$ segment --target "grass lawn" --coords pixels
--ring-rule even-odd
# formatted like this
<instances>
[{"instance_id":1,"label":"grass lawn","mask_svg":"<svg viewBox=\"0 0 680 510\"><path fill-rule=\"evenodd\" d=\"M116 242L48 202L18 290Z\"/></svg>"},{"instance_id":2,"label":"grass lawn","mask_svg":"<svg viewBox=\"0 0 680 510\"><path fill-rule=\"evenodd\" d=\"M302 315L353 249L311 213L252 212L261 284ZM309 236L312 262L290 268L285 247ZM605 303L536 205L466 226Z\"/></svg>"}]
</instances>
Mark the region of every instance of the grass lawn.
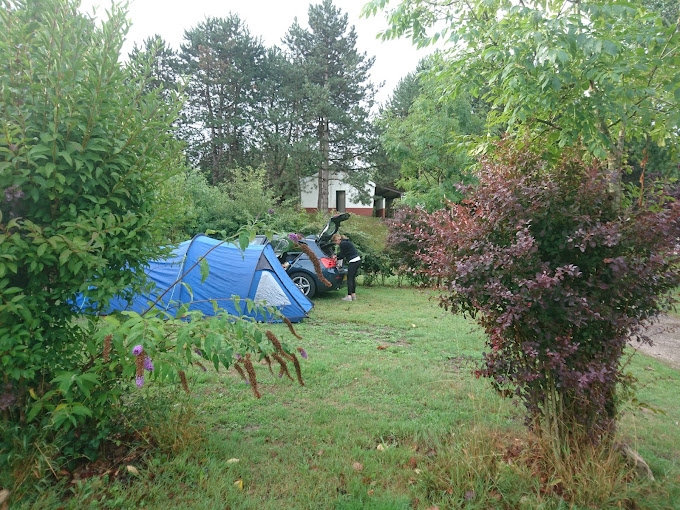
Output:
<instances>
[{"instance_id":1,"label":"grass lawn","mask_svg":"<svg viewBox=\"0 0 680 510\"><path fill-rule=\"evenodd\" d=\"M680 508L680 408L677 397L680 373L638 353L628 365L639 384L638 403L628 405L619 429L623 440L634 446L651 465L656 482L633 481L626 469L620 479L607 472L607 460L594 459L580 479L568 481L536 469L535 448L522 423L522 409L496 395L485 380L477 380L470 372L485 346L476 326L439 308L432 292L408 288L359 286L357 302L341 302L339 292L317 298L310 318L295 327L303 339L296 340L283 324L271 328L281 340L304 348L310 357L301 363L306 386L270 374L265 365L257 367L261 398L257 400L235 371L193 370L192 393L188 397L177 389L148 384L139 393L148 418L144 430L157 444L133 461L120 463L117 477L93 476L80 481L35 487L11 508L69 509L92 508L173 508L277 510L284 509L455 509Z\"/></svg>"}]
</instances>

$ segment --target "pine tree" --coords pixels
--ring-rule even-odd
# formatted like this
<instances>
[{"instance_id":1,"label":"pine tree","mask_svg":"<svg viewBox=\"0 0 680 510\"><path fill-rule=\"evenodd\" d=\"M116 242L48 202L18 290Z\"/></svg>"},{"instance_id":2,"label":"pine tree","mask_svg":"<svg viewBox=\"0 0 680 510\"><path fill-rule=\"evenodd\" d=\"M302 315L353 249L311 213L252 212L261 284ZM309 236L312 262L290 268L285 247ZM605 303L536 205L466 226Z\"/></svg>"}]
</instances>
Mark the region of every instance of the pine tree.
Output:
<instances>
[{"instance_id":1,"label":"pine tree","mask_svg":"<svg viewBox=\"0 0 680 510\"><path fill-rule=\"evenodd\" d=\"M319 190L318 211L327 211L329 203L328 184L331 172L354 171L365 168L365 161L373 147L369 114L374 101L375 92L373 84L369 80L369 72L375 60L356 49L357 36L354 27L348 27L348 16L335 7L331 0L324 0L322 4L311 5L308 12L309 29L302 28L296 19L284 39L293 60L304 69L305 103L304 107L305 129L312 130L317 141L320 162L318 186Z\"/></svg>"},{"instance_id":2,"label":"pine tree","mask_svg":"<svg viewBox=\"0 0 680 510\"><path fill-rule=\"evenodd\" d=\"M187 108L184 113L186 127L193 127L193 133L187 140L190 150L189 157L210 174L213 186L225 180L228 170L248 165L249 135L254 106L258 101L258 84L261 79L262 63L265 57L265 50L260 39L252 37L243 22L234 14L225 19L211 18L185 33L186 44L182 44L180 55L184 62L184 72L190 77L187 87Z\"/></svg>"}]
</instances>

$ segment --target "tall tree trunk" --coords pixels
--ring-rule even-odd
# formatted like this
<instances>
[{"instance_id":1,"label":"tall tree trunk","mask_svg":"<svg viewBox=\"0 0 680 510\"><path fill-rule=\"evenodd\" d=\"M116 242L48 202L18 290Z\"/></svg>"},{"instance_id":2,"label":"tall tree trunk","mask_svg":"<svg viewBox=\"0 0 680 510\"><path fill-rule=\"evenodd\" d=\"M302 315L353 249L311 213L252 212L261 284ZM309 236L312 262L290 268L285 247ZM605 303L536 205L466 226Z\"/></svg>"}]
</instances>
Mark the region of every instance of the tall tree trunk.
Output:
<instances>
[{"instance_id":1,"label":"tall tree trunk","mask_svg":"<svg viewBox=\"0 0 680 510\"><path fill-rule=\"evenodd\" d=\"M204 92L205 102L208 112L208 117L211 122L210 125L210 139L211 167L211 177L212 183L214 186L218 182L219 172L217 148L215 143L216 137L216 131L214 123L214 115L212 107L210 89L209 85L206 85Z\"/></svg>"},{"instance_id":2,"label":"tall tree trunk","mask_svg":"<svg viewBox=\"0 0 680 510\"><path fill-rule=\"evenodd\" d=\"M322 160L318 180L318 201L317 210L324 213L328 211L329 204L328 189L330 171L329 166L330 139L329 134L329 121L327 117L321 117L319 120L318 130L320 149Z\"/></svg>"}]
</instances>

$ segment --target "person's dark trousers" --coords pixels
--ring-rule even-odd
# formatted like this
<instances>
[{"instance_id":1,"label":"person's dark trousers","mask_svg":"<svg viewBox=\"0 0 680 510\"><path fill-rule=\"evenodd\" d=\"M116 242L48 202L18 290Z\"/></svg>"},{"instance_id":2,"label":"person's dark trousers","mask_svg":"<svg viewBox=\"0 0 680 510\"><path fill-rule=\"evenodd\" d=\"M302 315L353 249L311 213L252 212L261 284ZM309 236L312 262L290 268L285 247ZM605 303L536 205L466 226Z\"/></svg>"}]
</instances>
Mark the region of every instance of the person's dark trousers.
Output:
<instances>
[{"instance_id":1,"label":"person's dark trousers","mask_svg":"<svg viewBox=\"0 0 680 510\"><path fill-rule=\"evenodd\" d=\"M352 262L348 264L347 285L348 291L348 295L354 294L356 291L356 277L359 269L361 265L361 260L356 262Z\"/></svg>"}]
</instances>

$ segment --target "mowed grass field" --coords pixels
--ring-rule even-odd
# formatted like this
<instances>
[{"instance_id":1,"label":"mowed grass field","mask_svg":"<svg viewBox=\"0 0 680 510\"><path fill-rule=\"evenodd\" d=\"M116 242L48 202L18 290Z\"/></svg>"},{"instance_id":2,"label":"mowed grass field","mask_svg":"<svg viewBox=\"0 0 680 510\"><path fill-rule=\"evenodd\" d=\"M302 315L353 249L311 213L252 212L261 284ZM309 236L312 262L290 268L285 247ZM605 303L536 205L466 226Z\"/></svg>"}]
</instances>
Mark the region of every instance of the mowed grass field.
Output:
<instances>
[{"instance_id":1,"label":"mowed grass field","mask_svg":"<svg viewBox=\"0 0 680 510\"><path fill-rule=\"evenodd\" d=\"M271 374L264 364L256 366L261 396L258 400L234 370L217 372L211 367L193 367L190 395L177 388L148 383L130 402L130 411L143 409L138 427L149 440L148 450L123 452L115 470L30 488L11 508L69 509L92 508L171 508L272 510L289 509L455 509L680 508L680 373L640 353L625 361L627 370L638 379L636 401L628 400L620 423L620 439L634 447L650 465L655 477L654 482L637 480L626 467L611 458L594 458L570 480L540 463L537 446L523 425L523 408L493 392L487 380L475 378L472 372L484 349L484 338L474 323L440 309L434 291L411 288L359 286L357 302L340 302L343 291L316 298L310 318L295 327L302 340L295 339L284 324L270 328L285 343L304 348L309 358L301 361L305 385Z\"/></svg>"}]
</instances>

